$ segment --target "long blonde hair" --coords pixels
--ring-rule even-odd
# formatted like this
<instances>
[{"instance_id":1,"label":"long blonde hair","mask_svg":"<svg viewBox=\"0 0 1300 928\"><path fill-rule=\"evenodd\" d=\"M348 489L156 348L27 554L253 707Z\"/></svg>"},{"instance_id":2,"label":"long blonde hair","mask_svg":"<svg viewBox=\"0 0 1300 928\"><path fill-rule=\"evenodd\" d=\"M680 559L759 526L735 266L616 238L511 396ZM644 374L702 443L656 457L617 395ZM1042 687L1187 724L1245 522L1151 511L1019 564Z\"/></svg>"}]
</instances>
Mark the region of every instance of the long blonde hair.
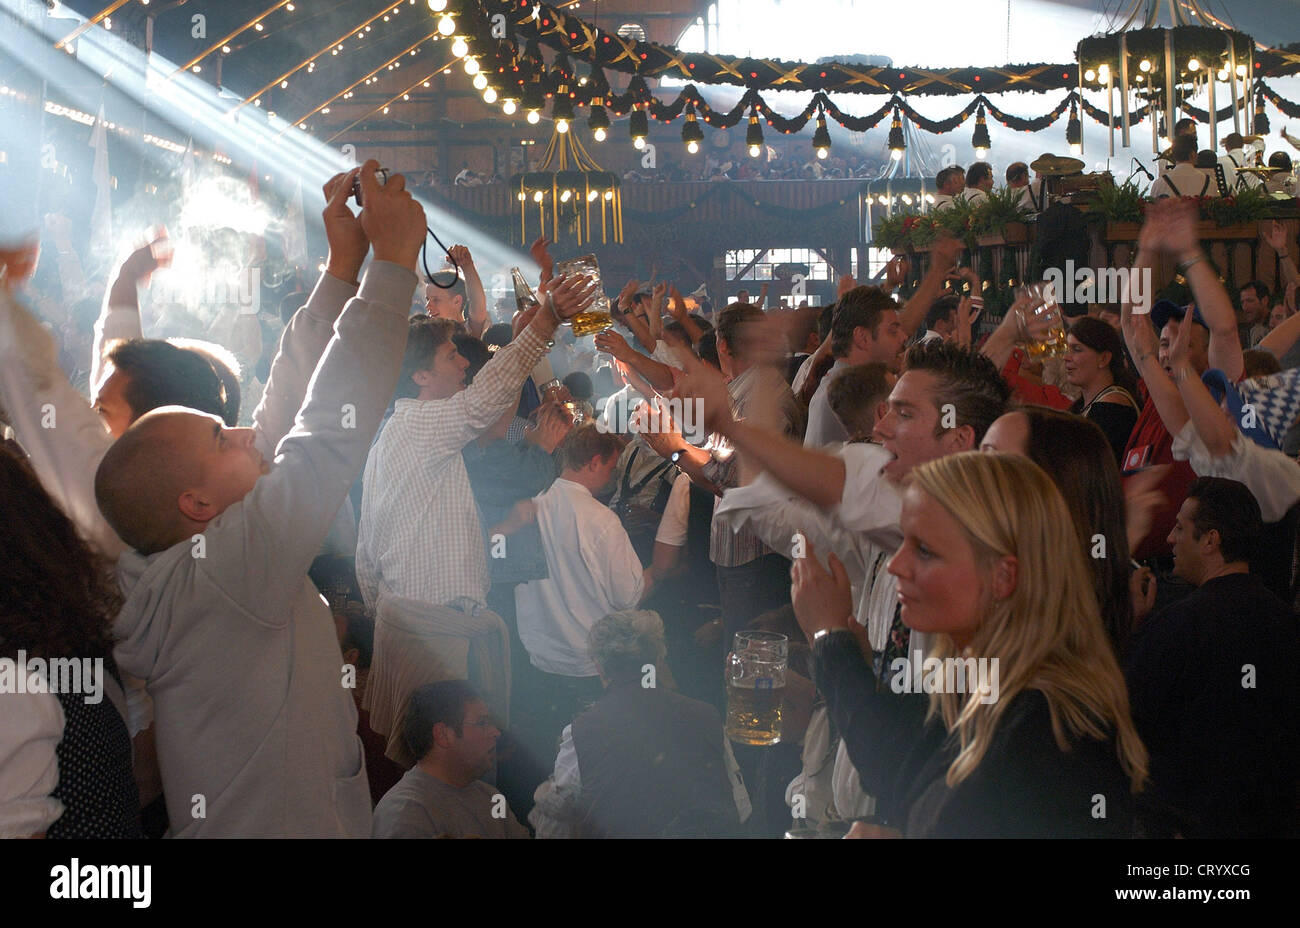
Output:
<instances>
[{"instance_id":1,"label":"long blonde hair","mask_svg":"<svg viewBox=\"0 0 1300 928\"><path fill-rule=\"evenodd\" d=\"M948 731L958 730L961 750L945 777L949 786L957 785L974 771L988 749L1001 714L1021 691L1037 688L1047 699L1056 743L1065 752L1073 739L1115 737L1120 764L1136 793L1146 781L1148 755L1132 723L1126 685L1101 621L1099 606L1069 510L1052 480L1031 460L1015 455L968 452L941 457L911 471L912 483L935 500L959 523L975 550L977 558L990 566L1003 556L1014 556L1018 563L1016 588L1009 598L986 603L983 618L963 656L998 659L1000 698L988 705L975 694L932 693L929 717L940 712ZM941 633L928 655L940 659L959 656L952 638Z\"/></svg>"}]
</instances>

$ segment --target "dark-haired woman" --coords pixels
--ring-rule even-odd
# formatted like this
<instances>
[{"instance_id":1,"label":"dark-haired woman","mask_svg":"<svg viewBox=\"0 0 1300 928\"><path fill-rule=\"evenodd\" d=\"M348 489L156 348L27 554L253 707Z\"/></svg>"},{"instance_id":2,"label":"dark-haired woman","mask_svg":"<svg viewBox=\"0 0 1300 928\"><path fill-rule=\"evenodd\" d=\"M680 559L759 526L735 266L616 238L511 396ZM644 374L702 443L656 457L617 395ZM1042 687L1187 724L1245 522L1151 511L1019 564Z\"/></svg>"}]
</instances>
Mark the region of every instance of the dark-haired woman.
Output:
<instances>
[{"instance_id":1,"label":"dark-haired woman","mask_svg":"<svg viewBox=\"0 0 1300 928\"><path fill-rule=\"evenodd\" d=\"M0 836L35 836L81 838L140 837L139 796L133 775L131 741L124 719L125 701L112 657L110 623L120 603L118 591L105 565L95 558L70 521L54 504L24 460L5 447L0 449L0 577L0 661L11 678L24 677L23 693L15 685L0 690ZM41 672L58 660L75 661L81 673ZM58 685L77 680L80 686Z\"/></svg>"},{"instance_id":2,"label":"dark-haired woman","mask_svg":"<svg viewBox=\"0 0 1300 928\"><path fill-rule=\"evenodd\" d=\"M1069 408L1069 412L1088 418L1102 429L1118 463L1138 418L1139 408L1135 398L1136 384L1130 371L1120 336L1110 325L1095 317L1082 317L1071 325L1067 338L1065 369L1067 381L1082 390L1082 396Z\"/></svg>"}]
</instances>

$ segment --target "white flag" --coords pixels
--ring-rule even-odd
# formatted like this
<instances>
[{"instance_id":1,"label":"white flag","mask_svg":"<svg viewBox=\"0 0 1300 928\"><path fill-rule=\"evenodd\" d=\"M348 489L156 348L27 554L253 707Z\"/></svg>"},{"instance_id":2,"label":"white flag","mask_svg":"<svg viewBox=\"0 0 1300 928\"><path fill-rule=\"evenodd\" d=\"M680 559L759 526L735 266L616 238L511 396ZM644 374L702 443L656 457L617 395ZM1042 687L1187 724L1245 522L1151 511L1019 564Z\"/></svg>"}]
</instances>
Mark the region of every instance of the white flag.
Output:
<instances>
[{"instance_id":1,"label":"white flag","mask_svg":"<svg viewBox=\"0 0 1300 928\"><path fill-rule=\"evenodd\" d=\"M92 174L95 187L95 197L91 223L91 236L92 248L111 250L112 236L112 216L111 201L112 179L109 171L106 124L103 107L101 103L96 123L91 135L90 144L94 151L93 170Z\"/></svg>"},{"instance_id":2,"label":"white flag","mask_svg":"<svg viewBox=\"0 0 1300 928\"><path fill-rule=\"evenodd\" d=\"M285 263L291 266L302 267L307 266L307 233L303 205L303 197L301 181L299 181L289 202L283 230L283 249Z\"/></svg>"}]
</instances>

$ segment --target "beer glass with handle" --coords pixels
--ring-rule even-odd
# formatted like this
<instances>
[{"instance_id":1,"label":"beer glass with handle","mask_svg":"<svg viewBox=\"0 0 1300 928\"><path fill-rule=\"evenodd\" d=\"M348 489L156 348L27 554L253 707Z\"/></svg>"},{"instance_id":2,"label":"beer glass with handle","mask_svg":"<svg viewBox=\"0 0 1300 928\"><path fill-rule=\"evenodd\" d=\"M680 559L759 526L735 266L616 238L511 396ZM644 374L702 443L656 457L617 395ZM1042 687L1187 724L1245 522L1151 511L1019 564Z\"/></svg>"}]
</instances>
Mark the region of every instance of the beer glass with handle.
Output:
<instances>
[{"instance_id":1,"label":"beer glass with handle","mask_svg":"<svg viewBox=\"0 0 1300 928\"><path fill-rule=\"evenodd\" d=\"M726 736L737 743L752 745L776 745L781 739L781 723L788 649L788 638L782 634L759 631L736 632L732 651L726 661L727 706Z\"/></svg>"}]
</instances>

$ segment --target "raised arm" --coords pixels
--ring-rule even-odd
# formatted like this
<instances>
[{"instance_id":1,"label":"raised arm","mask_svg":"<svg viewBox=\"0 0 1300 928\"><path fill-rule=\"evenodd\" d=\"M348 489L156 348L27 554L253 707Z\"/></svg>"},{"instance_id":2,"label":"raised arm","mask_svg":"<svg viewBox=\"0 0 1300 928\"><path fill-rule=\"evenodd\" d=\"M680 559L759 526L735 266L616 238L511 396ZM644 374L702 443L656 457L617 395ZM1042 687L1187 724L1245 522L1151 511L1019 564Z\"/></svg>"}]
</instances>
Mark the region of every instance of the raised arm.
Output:
<instances>
[{"instance_id":1,"label":"raised arm","mask_svg":"<svg viewBox=\"0 0 1300 928\"><path fill-rule=\"evenodd\" d=\"M153 272L170 264L170 248L165 229L161 229L152 240L134 251L121 264L106 294L94 327L90 381L92 386L97 385L101 380L104 349L108 341L144 337L138 303L138 287L147 285Z\"/></svg>"},{"instance_id":2,"label":"raised arm","mask_svg":"<svg viewBox=\"0 0 1300 928\"><path fill-rule=\"evenodd\" d=\"M95 549L110 560L115 560L126 548L104 519L93 494L94 474L112 440L99 415L69 381L58 365L56 344L48 331L5 287L0 287L0 402L41 483Z\"/></svg>"},{"instance_id":3,"label":"raised arm","mask_svg":"<svg viewBox=\"0 0 1300 928\"><path fill-rule=\"evenodd\" d=\"M305 307L297 312L286 327L273 362L262 399L252 417L258 449L269 460L282 438L289 433L306 395L308 384L334 332L335 323L346 302L358 293L356 282L370 245L369 238L360 220L346 204L359 168L347 173L334 176L323 188L327 204L322 214L329 248L326 270L317 283Z\"/></svg>"},{"instance_id":4,"label":"raised arm","mask_svg":"<svg viewBox=\"0 0 1300 928\"><path fill-rule=\"evenodd\" d=\"M467 313L467 328L470 335L479 339L488 326L489 322L485 289L468 248L463 245L453 245L450 250L450 255L463 272L468 296Z\"/></svg>"},{"instance_id":5,"label":"raised arm","mask_svg":"<svg viewBox=\"0 0 1300 928\"><path fill-rule=\"evenodd\" d=\"M846 470L842 459L818 450L807 448L776 430L758 427L734 418L726 385L721 374L696 358L684 358L686 374L679 383L673 395L701 402L706 426L729 439L739 453L749 456L758 468L769 471L776 479L796 493L821 506L828 506L839 502L843 494Z\"/></svg>"},{"instance_id":6,"label":"raised arm","mask_svg":"<svg viewBox=\"0 0 1300 928\"><path fill-rule=\"evenodd\" d=\"M233 505L206 528L207 557L196 562L196 569L210 576L216 586L252 614L273 625L284 624L292 611L291 602L364 461L396 384L408 328L407 317L417 282L415 266L425 234L424 209L406 192L402 175L393 175L382 188L373 177L378 162L371 160L360 171L365 204L360 221L376 253L355 298L349 302L311 380L311 388L291 432L278 444L275 466L242 501Z\"/></svg>"},{"instance_id":7,"label":"raised arm","mask_svg":"<svg viewBox=\"0 0 1300 928\"><path fill-rule=\"evenodd\" d=\"M900 326L909 336L919 328L930 308L941 293L946 280L964 246L958 239L944 236L935 242L931 251L931 264L915 292L899 311Z\"/></svg>"},{"instance_id":8,"label":"raised arm","mask_svg":"<svg viewBox=\"0 0 1300 928\"><path fill-rule=\"evenodd\" d=\"M1188 419L1187 411L1175 385L1160 363L1158 341L1148 313L1135 313L1132 301L1126 298L1121 304L1121 326L1125 341L1139 376L1144 380L1148 392L1169 433L1176 435ZM1180 328L1180 336L1190 337L1191 319L1186 317Z\"/></svg>"},{"instance_id":9,"label":"raised arm","mask_svg":"<svg viewBox=\"0 0 1300 928\"><path fill-rule=\"evenodd\" d=\"M633 349L620 334L612 330L607 330L596 335L594 341L596 348L609 354L632 369L657 391L665 395L672 390L674 383L672 368Z\"/></svg>"},{"instance_id":10,"label":"raised arm","mask_svg":"<svg viewBox=\"0 0 1300 928\"><path fill-rule=\"evenodd\" d=\"M1197 305L1210 332L1208 356L1210 367L1222 370L1231 382L1241 377L1244 364L1234 308L1231 299L1203 250L1196 235L1197 211L1193 203L1172 198L1161 202L1148 205L1139 243L1174 257L1187 280Z\"/></svg>"},{"instance_id":11,"label":"raised arm","mask_svg":"<svg viewBox=\"0 0 1300 928\"><path fill-rule=\"evenodd\" d=\"M1289 253L1290 245L1290 240L1286 230L1278 221L1272 220L1264 233L1265 239L1276 253L1283 286L1291 286L1296 284L1300 277L1295 265L1290 259Z\"/></svg>"},{"instance_id":12,"label":"raised arm","mask_svg":"<svg viewBox=\"0 0 1300 928\"><path fill-rule=\"evenodd\" d=\"M684 299L675 285L670 288L670 312L675 320L683 326L692 344L696 345L705 333L691 316L687 310Z\"/></svg>"},{"instance_id":13,"label":"raised arm","mask_svg":"<svg viewBox=\"0 0 1300 928\"><path fill-rule=\"evenodd\" d=\"M1211 457L1222 457L1230 452L1238 431L1232 420L1223 412L1188 359L1191 323L1185 319L1170 350L1170 364L1185 413L1183 422L1188 415ZM1172 435L1177 435L1184 422L1172 423L1166 420L1166 426Z\"/></svg>"}]
</instances>

